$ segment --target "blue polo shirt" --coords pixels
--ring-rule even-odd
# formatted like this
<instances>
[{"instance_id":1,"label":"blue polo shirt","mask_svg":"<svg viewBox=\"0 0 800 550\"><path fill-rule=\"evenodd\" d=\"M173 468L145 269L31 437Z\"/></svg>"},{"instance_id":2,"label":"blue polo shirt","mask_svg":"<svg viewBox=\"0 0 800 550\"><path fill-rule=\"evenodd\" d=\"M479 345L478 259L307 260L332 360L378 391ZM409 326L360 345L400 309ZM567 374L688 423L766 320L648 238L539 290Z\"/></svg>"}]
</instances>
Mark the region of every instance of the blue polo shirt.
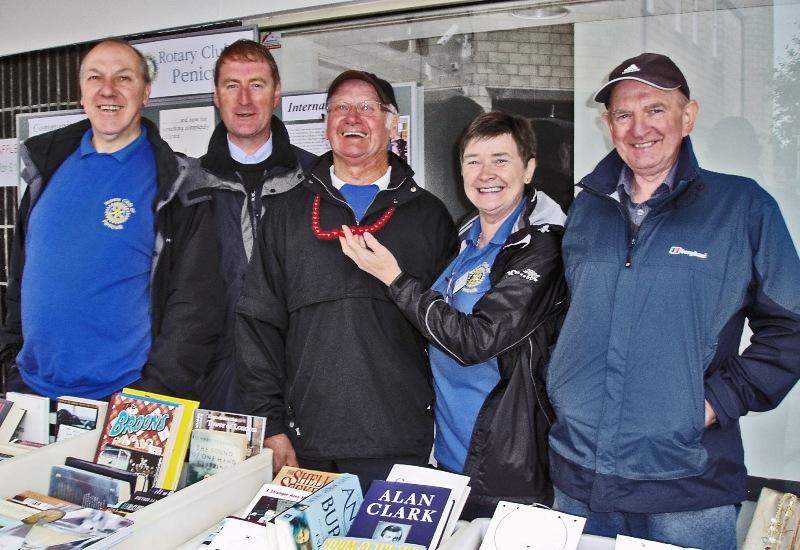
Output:
<instances>
[{"instance_id":1,"label":"blue polo shirt","mask_svg":"<svg viewBox=\"0 0 800 550\"><path fill-rule=\"evenodd\" d=\"M435 411L436 431L434 455L438 463L451 471L462 472L476 419L487 396L501 379L496 358L478 364L465 366L434 344L428 344L436 397ZM476 220L466 236L460 253L438 278L432 288L443 295L448 303L460 312L471 314L475 305L491 287L489 274L495 259L511 232L514 224L521 212L524 204L524 199L516 209L501 226L487 245L479 250L477 243L481 230L480 219Z\"/></svg>"},{"instance_id":2,"label":"blue polo shirt","mask_svg":"<svg viewBox=\"0 0 800 550\"><path fill-rule=\"evenodd\" d=\"M51 398L66 394L94 398L107 396L139 378L150 351L150 274L155 234L153 207L157 184L154 154L143 127L141 135L125 148L111 154L97 153L92 144L92 130L85 134L78 149L64 161L54 174L30 214L26 239L26 258L21 287L21 309L24 344L16 359L23 379L36 392Z\"/></svg>"}]
</instances>

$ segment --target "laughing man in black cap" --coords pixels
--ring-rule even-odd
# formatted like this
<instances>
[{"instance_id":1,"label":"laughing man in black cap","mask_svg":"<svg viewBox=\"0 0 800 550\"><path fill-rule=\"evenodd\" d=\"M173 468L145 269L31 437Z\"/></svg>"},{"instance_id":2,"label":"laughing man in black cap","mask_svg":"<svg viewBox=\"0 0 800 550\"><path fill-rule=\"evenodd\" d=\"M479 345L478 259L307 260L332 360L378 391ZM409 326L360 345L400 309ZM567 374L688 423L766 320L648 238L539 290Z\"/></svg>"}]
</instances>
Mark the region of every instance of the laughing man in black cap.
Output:
<instances>
[{"instance_id":1,"label":"laughing man in black cap","mask_svg":"<svg viewBox=\"0 0 800 550\"><path fill-rule=\"evenodd\" d=\"M561 510L588 518L585 531L612 537L620 533L703 550L735 550L736 505L746 497L746 474L738 419L747 412L774 409L800 376L800 261L776 203L754 180L700 169L689 139L699 108L681 71L667 56L645 53L620 63L594 98L608 108L602 116L616 148L579 184L583 189L570 210L563 247L571 304L548 370L548 390L558 418L551 428L551 473L556 489L556 504ZM738 353L745 317L754 331L749 347Z\"/></svg>"},{"instance_id":2,"label":"laughing man in black cap","mask_svg":"<svg viewBox=\"0 0 800 550\"><path fill-rule=\"evenodd\" d=\"M261 225L238 308L237 332L239 383L247 412L267 416L266 445L272 449L275 471L285 464L358 474L364 488L374 479L384 479L393 463L426 464L432 444L432 397L425 341L388 298L384 284L361 270L341 253L338 237L346 224L356 233L369 230L394 252L403 268L431 284L456 248L455 227L442 203L415 183L412 169L387 149L397 129L398 106L391 84L371 73L349 70L336 77L328 89L326 132L332 151L322 156L304 182L275 200L268 219Z\"/></svg>"}]
</instances>

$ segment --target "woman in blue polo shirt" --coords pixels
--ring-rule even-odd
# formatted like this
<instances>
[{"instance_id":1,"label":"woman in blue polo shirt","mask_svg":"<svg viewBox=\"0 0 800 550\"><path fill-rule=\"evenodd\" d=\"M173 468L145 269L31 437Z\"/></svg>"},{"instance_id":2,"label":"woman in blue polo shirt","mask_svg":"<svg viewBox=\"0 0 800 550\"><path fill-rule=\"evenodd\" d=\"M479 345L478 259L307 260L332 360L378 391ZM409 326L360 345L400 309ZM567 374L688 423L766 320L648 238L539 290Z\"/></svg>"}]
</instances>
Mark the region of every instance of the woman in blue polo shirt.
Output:
<instances>
[{"instance_id":1,"label":"woman in blue polo shirt","mask_svg":"<svg viewBox=\"0 0 800 550\"><path fill-rule=\"evenodd\" d=\"M557 324L566 307L566 292L560 250L565 215L554 201L530 185L535 167L536 138L526 118L493 111L474 118L460 139L459 152L465 193L477 210L460 228L461 250L429 290L400 267L392 254L368 233L358 237L346 230L341 242L343 250L359 267L387 284L390 297L430 342L429 351L436 395L434 456L440 468L471 476L472 493L461 518L491 516L498 500L552 504L552 487L548 473L547 434L553 415L545 393L542 372L556 335Z\"/></svg>"}]
</instances>

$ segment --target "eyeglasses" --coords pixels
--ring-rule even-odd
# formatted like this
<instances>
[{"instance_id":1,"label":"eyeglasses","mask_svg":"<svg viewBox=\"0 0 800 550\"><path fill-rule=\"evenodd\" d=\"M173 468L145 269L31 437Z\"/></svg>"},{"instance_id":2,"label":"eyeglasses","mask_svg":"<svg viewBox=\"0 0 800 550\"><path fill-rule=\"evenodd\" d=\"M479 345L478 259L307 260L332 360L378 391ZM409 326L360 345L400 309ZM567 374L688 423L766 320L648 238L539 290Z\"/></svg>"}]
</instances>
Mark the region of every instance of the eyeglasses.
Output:
<instances>
[{"instance_id":1,"label":"eyeglasses","mask_svg":"<svg viewBox=\"0 0 800 550\"><path fill-rule=\"evenodd\" d=\"M378 101L368 100L363 100L352 103L341 101L326 104L326 112L332 115L346 115L353 109L360 115L369 117L376 116L382 112L386 112L395 113L394 106L384 104Z\"/></svg>"}]
</instances>

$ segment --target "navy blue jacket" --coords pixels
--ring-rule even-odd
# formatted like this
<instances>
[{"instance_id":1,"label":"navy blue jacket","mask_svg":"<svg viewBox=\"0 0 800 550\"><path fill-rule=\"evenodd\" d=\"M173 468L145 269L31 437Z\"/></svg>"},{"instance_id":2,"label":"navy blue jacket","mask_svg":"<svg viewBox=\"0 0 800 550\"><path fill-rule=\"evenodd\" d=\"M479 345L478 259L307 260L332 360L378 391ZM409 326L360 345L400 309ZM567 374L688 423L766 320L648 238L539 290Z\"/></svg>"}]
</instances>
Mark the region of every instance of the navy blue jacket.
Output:
<instances>
[{"instance_id":1,"label":"navy blue jacket","mask_svg":"<svg viewBox=\"0 0 800 550\"><path fill-rule=\"evenodd\" d=\"M562 248L571 304L547 373L547 385L557 419L550 433L553 484L595 510L654 513L693 510L735 503L744 499L746 474L738 418L748 412L774 409L800 377L800 261L775 200L751 179L700 170L689 139L685 137L679 157L674 191L658 199L633 239L624 207L616 197L616 185L624 162L614 150L580 183L583 188L570 210ZM750 345L740 355L739 346L745 317L755 332ZM704 429L704 400L710 401L720 423Z\"/></svg>"}]
</instances>

